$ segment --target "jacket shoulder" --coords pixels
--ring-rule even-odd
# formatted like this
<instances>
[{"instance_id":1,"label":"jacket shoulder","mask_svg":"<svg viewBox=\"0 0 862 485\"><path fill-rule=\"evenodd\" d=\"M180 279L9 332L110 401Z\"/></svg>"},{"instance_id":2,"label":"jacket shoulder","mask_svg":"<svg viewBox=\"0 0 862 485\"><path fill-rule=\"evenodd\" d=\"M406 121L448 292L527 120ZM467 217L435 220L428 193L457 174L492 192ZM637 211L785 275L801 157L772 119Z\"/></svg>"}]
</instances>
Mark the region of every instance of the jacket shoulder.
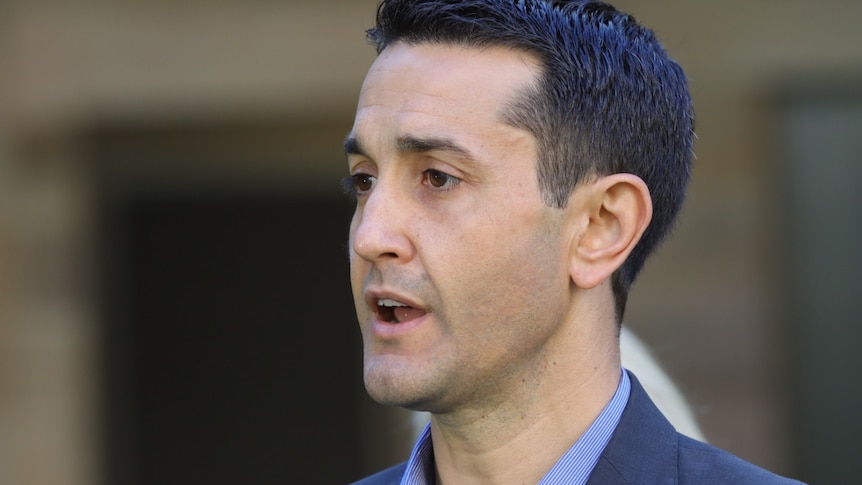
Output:
<instances>
[{"instance_id":1,"label":"jacket shoulder","mask_svg":"<svg viewBox=\"0 0 862 485\"><path fill-rule=\"evenodd\" d=\"M405 462L379 472L375 474L355 482L351 485L397 485L400 483L406 469L407 463Z\"/></svg>"},{"instance_id":2,"label":"jacket shoulder","mask_svg":"<svg viewBox=\"0 0 862 485\"><path fill-rule=\"evenodd\" d=\"M616 429L592 472L588 483L594 485L649 483L673 485L743 484L772 485L796 484L800 483L774 474L718 448L692 439L678 433L656 407L633 374L629 373L631 388L629 400Z\"/></svg>"},{"instance_id":3,"label":"jacket shoulder","mask_svg":"<svg viewBox=\"0 0 862 485\"><path fill-rule=\"evenodd\" d=\"M803 483L777 475L744 460L730 453L707 444L694 440L683 435L679 435L678 458L679 483L683 484L724 483L760 485L786 485Z\"/></svg>"}]
</instances>

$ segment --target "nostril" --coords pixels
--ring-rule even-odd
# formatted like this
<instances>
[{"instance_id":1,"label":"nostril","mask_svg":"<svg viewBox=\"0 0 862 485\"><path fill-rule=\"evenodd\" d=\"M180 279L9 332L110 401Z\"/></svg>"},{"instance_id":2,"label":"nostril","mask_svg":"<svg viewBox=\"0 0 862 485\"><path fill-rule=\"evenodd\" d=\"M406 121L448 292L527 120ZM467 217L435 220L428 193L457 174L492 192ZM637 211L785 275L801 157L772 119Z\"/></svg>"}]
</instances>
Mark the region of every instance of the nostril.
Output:
<instances>
[{"instance_id":1,"label":"nostril","mask_svg":"<svg viewBox=\"0 0 862 485\"><path fill-rule=\"evenodd\" d=\"M368 261L397 260L411 257L411 245L408 237L401 228L393 223L386 225L372 222L366 219L358 226L353 235L352 243L354 252L360 257Z\"/></svg>"},{"instance_id":2,"label":"nostril","mask_svg":"<svg viewBox=\"0 0 862 485\"><path fill-rule=\"evenodd\" d=\"M351 226L353 249L358 256L367 261L371 262L384 260L395 261L412 259L413 251L410 234L410 219L409 212L404 209L404 199L392 196L393 190L388 190L384 184L378 182L377 186L365 201L364 206L358 207Z\"/></svg>"}]
</instances>

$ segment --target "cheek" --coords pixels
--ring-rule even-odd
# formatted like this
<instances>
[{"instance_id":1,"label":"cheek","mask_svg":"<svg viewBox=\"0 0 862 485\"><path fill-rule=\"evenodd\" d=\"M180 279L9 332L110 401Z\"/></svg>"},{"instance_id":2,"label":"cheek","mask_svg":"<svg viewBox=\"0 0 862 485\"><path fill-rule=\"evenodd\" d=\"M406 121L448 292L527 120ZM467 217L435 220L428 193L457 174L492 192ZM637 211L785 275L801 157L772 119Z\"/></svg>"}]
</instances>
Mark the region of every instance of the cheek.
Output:
<instances>
[{"instance_id":1,"label":"cheek","mask_svg":"<svg viewBox=\"0 0 862 485\"><path fill-rule=\"evenodd\" d=\"M363 290L364 281L368 272L368 263L363 259L357 255L353 248L356 221L356 217L354 217L349 230L348 239L347 254L349 266L349 273L351 289L357 314L361 321L363 310L365 307L364 303Z\"/></svg>"},{"instance_id":2,"label":"cheek","mask_svg":"<svg viewBox=\"0 0 862 485\"><path fill-rule=\"evenodd\" d=\"M354 250L354 246L356 231L359 221L359 216L357 211L351 220L348 232L347 251L347 255L350 268L351 279L355 284L354 277L364 261Z\"/></svg>"},{"instance_id":3,"label":"cheek","mask_svg":"<svg viewBox=\"0 0 862 485\"><path fill-rule=\"evenodd\" d=\"M363 294L364 288L364 283L368 273L367 264L363 259L351 252L350 257L350 277L351 289L357 311L365 307Z\"/></svg>"},{"instance_id":4,"label":"cheek","mask_svg":"<svg viewBox=\"0 0 862 485\"><path fill-rule=\"evenodd\" d=\"M355 255L353 251L353 247L356 230L359 220L358 207L354 212L349 225L348 230L348 255L350 259L351 263Z\"/></svg>"},{"instance_id":5,"label":"cheek","mask_svg":"<svg viewBox=\"0 0 862 485\"><path fill-rule=\"evenodd\" d=\"M463 236L458 245L463 245L464 253L459 255L450 252L449 260L456 264L448 268L451 278L447 284L438 283L438 288L446 292L446 301L460 301L460 308L451 310L460 312L466 319L481 322L487 328L473 328L479 332L504 330L487 327L502 324L504 320L522 320L532 317L542 317L536 312L545 312L560 306L558 299L564 296L567 282L564 264L557 239L535 223L519 225L515 223L511 230L486 232L487 237Z\"/></svg>"}]
</instances>

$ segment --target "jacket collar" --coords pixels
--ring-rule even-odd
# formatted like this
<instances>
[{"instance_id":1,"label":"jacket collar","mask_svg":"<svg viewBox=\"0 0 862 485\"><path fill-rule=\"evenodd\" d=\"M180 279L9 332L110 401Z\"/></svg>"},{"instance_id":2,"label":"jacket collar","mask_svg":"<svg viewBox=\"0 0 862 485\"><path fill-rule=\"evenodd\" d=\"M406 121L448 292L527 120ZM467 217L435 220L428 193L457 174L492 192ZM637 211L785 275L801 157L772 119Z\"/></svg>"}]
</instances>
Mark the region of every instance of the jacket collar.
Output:
<instances>
[{"instance_id":1,"label":"jacket collar","mask_svg":"<svg viewBox=\"0 0 862 485\"><path fill-rule=\"evenodd\" d=\"M602 454L589 479L588 485L625 484L641 483L678 484L678 433L655 406L633 374L629 373L631 388L629 400L612 437Z\"/></svg>"}]
</instances>

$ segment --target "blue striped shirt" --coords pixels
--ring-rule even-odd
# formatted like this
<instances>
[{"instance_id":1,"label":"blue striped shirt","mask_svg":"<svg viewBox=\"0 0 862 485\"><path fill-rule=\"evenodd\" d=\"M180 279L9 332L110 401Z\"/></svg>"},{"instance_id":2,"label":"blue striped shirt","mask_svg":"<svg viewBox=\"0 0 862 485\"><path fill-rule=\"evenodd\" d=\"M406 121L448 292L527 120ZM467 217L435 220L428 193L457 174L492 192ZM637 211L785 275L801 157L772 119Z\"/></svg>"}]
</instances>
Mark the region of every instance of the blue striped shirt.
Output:
<instances>
[{"instance_id":1,"label":"blue striped shirt","mask_svg":"<svg viewBox=\"0 0 862 485\"><path fill-rule=\"evenodd\" d=\"M612 398L588 429L546 474L537 485L584 485L589 477L618 424L629 397L631 385L627 372L623 371L617 390ZM430 425L428 425L416 443L407 464L405 473L400 483L402 485L430 485L435 483L435 470Z\"/></svg>"}]
</instances>

